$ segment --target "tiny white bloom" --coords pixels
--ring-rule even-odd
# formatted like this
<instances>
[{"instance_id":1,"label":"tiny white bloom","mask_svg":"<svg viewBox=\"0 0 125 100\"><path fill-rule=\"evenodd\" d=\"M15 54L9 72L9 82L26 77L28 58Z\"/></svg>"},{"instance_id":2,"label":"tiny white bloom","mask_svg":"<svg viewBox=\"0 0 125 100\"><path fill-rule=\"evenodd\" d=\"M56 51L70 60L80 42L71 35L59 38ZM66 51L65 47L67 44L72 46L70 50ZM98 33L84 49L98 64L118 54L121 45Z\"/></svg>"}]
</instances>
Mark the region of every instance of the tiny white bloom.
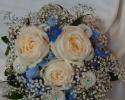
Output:
<instances>
[{"instance_id":1,"label":"tiny white bloom","mask_svg":"<svg viewBox=\"0 0 125 100\"><path fill-rule=\"evenodd\" d=\"M73 69L71 65L62 60L54 60L52 61L47 65L43 71L41 71L41 77L44 77L44 79L46 83L47 84L52 86L53 87L59 87L61 89L65 89L70 87L73 77L74 73Z\"/></svg>"},{"instance_id":2,"label":"tiny white bloom","mask_svg":"<svg viewBox=\"0 0 125 100\"><path fill-rule=\"evenodd\" d=\"M39 62L44 58L42 57L45 57L49 51L49 40L47 34L42 30L34 26L31 26L27 27L23 27L20 31L20 33L16 40L15 44L15 48L17 55L23 64L24 63L26 65L31 65L35 64Z\"/></svg>"},{"instance_id":3,"label":"tiny white bloom","mask_svg":"<svg viewBox=\"0 0 125 100\"><path fill-rule=\"evenodd\" d=\"M19 58L16 58L13 64L13 68L16 72L17 73L21 74L25 72L27 68L27 66L21 62Z\"/></svg>"},{"instance_id":4,"label":"tiny white bloom","mask_svg":"<svg viewBox=\"0 0 125 100\"><path fill-rule=\"evenodd\" d=\"M81 78L81 83L82 87L87 89L95 85L96 81L96 77L94 73L90 71L88 72L83 73L83 74Z\"/></svg>"}]
</instances>

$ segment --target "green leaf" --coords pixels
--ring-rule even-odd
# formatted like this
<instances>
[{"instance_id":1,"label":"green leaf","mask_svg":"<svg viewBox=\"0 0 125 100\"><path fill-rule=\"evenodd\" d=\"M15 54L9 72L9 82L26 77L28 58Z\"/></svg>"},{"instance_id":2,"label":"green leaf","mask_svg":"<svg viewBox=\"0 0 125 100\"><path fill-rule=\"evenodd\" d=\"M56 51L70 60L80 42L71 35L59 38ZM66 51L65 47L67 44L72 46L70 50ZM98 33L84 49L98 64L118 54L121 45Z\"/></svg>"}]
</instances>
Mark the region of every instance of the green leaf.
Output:
<instances>
[{"instance_id":1,"label":"green leaf","mask_svg":"<svg viewBox=\"0 0 125 100\"><path fill-rule=\"evenodd\" d=\"M16 91L9 91L11 92L7 94L9 95L3 95L3 97L5 97L9 99L15 99L13 100L22 99L24 95L24 93L19 93L18 90L14 90Z\"/></svg>"},{"instance_id":2,"label":"green leaf","mask_svg":"<svg viewBox=\"0 0 125 100\"><path fill-rule=\"evenodd\" d=\"M25 18L24 21L25 25L28 26L29 26L31 22L30 23L30 18Z\"/></svg>"},{"instance_id":3,"label":"green leaf","mask_svg":"<svg viewBox=\"0 0 125 100\"><path fill-rule=\"evenodd\" d=\"M12 68L7 68L4 73L5 76L8 76L14 74L14 72Z\"/></svg>"},{"instance_id":4,"label":"green leaf","mask_svg":"<svg viewBox=\"0 0 125 100\"><path fill-rule=\"evenodd\" d=\"M1 36L1 40L5 43L8 44L10 42L8 38L6 37L8 36L3 36L2 38Z\"/></svg>"},{"instance_id":5,"label":"green leaf","mask_svg":"<svg viewBox=\"0 0 125 100\"><path fill-rule=\"evenodd\" d=\"M8 45L7 48L5 52L6 57L9 53L10 49L10 48Z\"/></svg>"},{"instance_id":6,"label":"green leaf","mask_svg":"<svg viewBox=\"0 0 125 100\"><path fill-rule=\"evenodd\" d=\"M71 25L77 26L78 25L82 23L83 17L82 15L81 17L77 18Z\"/></svg>"},{"instance_id":7,"label":"green leaf","mask_svg":"<svg viewBox=\"0 0 125 100\"><path fill-rule=\"evenodd\" d=\"M18 80L17 80L15 75L14 74L7 76L7 78L8 84L14 87L19 88L20 86L20 84Z\"/></svg>"},{"instance_id":8,"label":"green leaf","mask_svg":"<svg viewBox=\"0 0 125 100\"><path fill-rule=\"evenodd\" d=\"M113 81L117 81L118 80L118 76L114 76L116 75L112 72L109 72L110 77L111 79L109 80Z\"/></svg>"}]
</instances>

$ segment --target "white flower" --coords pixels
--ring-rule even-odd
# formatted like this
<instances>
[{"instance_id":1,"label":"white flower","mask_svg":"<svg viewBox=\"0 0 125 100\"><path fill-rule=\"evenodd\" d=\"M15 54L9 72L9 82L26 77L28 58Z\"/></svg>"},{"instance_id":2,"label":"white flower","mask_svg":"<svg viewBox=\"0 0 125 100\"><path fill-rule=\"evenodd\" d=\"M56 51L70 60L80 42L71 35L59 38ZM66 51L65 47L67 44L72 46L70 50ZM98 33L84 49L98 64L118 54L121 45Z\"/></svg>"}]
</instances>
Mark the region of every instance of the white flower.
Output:
<instances>
[{"instance_id":1,"label":"white flower","mask_svg":"<svg viewBox=\"0 0 125 100\"><path fill-rule=\"evenodd\" d=\"M24 73L27 69L27 66L21 62L19 58L16 58L13 64L13 68L16 72L17 73L22 74L20 73Z\"/></svg>"},{"instance_id":2,"label":"white flower","mask_svg":"<svg viewBox=\"0 0 125 100\"><path fill-rule=\"evenodd\" d=\"M52 50L57 57L60 57L66 60L73 61L82 61L86 59L88 60L92 58L94 54L93 49L91 43L89 39L91 37L92 33L91 29L87 26L85 25L81 25L79 26L68 26L64 27L63 33L58 37L55 43L51 45Z\"/></svg>"},{"instance_id":3,"label":"white flower","mask_svg":"<svg viewBox=\"0 0 125 100\"><path fill-rule=\"evenodd\" d=\"M81 83L82 87L87 89L93 86L94 84L95 86L96 81L96 77L94 73L89 71L90 72L87 72L83 73L81 80Z\"/></svg>"},{"instance_id":4,"label":"white flower","mask_svg":"<svg viewBox=\"0 0 125 100\"><path fill-rule=\"evenodd\" d=\"M45 57L49 51L49 40L47 34L42 30L34 26L31 26L27 27L23 27L20 31L20 33L15 42L15 48L17 55L23 64L27 65L27 66L38 63L40 61L44 58L42 57Z\"/></svg>"},{"instance_id":5,"label":"white flower","mask_svg":"<svg viewBox=\"0 0 125 100\"><path fill-rule=\"evenodd\" d=\"M43 71L41 71L41 77L44 77L45 82L53 87L60 87L60 89L65 89L70 87L71 83L73 78L74 72L70 64L67 63L62 60L55 60L51 61L48 65L48 67L47 65Z\"/></svg>"}]
</instances>

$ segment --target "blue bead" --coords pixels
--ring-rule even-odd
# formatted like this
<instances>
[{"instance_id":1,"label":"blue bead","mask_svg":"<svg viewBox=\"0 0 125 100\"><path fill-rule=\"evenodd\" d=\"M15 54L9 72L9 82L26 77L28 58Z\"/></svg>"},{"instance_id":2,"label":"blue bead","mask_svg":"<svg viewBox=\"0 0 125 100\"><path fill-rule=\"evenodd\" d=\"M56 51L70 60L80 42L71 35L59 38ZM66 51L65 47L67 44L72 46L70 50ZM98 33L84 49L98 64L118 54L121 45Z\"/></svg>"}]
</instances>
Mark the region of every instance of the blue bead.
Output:
<instances>
[{"instance_id":1,"label":"blue bead","mask_svg":"<svg viewBox=\"0 0 125 100\"><path fill-rule=\"evenodd\" d=\"M34 79L38 77L39 77L39 73L40 71L38 67L34 67L29 69L26 71L26 76L30 81L30 79Z\"/></svg>"}]
</instances>

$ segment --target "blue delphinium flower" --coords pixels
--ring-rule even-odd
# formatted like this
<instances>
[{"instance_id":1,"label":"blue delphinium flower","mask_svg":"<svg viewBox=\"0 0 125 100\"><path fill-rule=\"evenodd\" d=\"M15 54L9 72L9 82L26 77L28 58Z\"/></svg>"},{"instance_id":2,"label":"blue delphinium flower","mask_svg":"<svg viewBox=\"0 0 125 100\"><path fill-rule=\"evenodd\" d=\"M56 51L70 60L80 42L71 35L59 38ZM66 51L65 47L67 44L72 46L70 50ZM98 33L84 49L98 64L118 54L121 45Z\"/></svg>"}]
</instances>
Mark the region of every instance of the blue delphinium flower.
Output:
<instances>
[{"instance_id":1,"label":"blue delphinium flower","mask_svg":"<svg viewBox=\"0 0 125 100\"><path fill-rule=\"evenodd\" d=\"M55 59L55 56L52 52L51 50L48 54L40 63L36 64L37 65L32 68L29 68L26 72L25 74L28 79L35 79L39 77L39 73L42 68L47 65L50 60Z\"/></svg>"},{"instance_id":2,"label":"blue delphinium flower","mask_svg":"<svg viewBox=\"0 0 125 100\"><path fill-rule=\"evenodd\" d=\"M100 37L101 33L94 30L91 31L93 31L92 38L91 36L93 43L94 41L95 48L94 46L95 54L95 55L101 57L105 58L105 57L109 56L110 53L109 52L104 50L104 48L103 44L100 40Z\"/></svg>"},{"instance_id":3,"label":"blue delphinium flower","mask_svg":"<svg viewBox=\"0 0 125 100\"><path fill-rule=\"evenodd\" d=\"M99 47L103 45L100 45L100 40L99 40L101 33L94 30L92 30L93 33L90 39L91 41L92 39L92 41L95 46L95 47Z\"/></svg>"},{"instance_id":4,"label":"blue delphinium flower","mask_svg":"<svg viewBox=\"0 0 125 100\"><path fill-rule=\"evenodd\" d=\"M47 33L50 41L52 42L56 42L55 41L60 34L62 33L62 29L60 27L58 19L53 16L49 17L47 22L50 27L50 28Z\"/></svg>"},{"instance_id":5,"label":"blue delphinium flower","mask_svg":"<svg viewBox=\"0 0 125 100\"><path fill-rule=\"evenodd\" d=\"M31 68L29 68L26 72L26 77L29 79L34 79L39 77L39 75L40 71L38 66Z\"/></svg>"},{"instance_id":6,"label":"blue delphinium flower","mask_svg":"<svg viewBox=\"0 0 125 100\"><path fill-rule=\"evenodd\" d=\"M101 56L99 57L105 58L111 54L107 51L104 51L104 50L100 48L96 48L95 51L95 55L97 56Z\"/></svg>"},{"instance_id":7,"label":"blue delphinium flower","mask_svg":"<svg viewBox=\"0 0 125 100\"><path fill-rule=\"evenodd\" d=\"M101 33L96 31L97 30L92 30L93 34L92 33L92 38L97 39L99 39Z\"/></svg>"},{"instance_id":8,"label":"blue delphinium flower","mask_svg":"<svg viewBox=\"0 0 125 100\"><path fill-rule=\"evenodd\" d=\"M76 97L77 95L73 89L72 88L70 89L65 91L66 95L66 100L76 100Z\"/></svg>"},{"instance_id":9,"label":"blue delphinium flower","mask_svg":"<svg viewBox=\"0 0 125 100\"><path fill-rule=\"evenodd\" d=\"M55 25L57 26L50 27L50 28L47 33L48 33L49 40L52 42L55 42L57 38L62 32L62 30L59 25Z\"/></svg>"},{"instance_id":10,"label":"blue delphinium flower","mask_svg":"<svg viewBox=\"0 0 125 100\"><path fill-rule=\"evenodd\" d=\"M52 51L49 51L48 55L39 63L36 65L40 67L38 68L41 69L48 64L48 62L52 60L53 59L55 59L55 56Z\"/></svg>"}]
</instances>

